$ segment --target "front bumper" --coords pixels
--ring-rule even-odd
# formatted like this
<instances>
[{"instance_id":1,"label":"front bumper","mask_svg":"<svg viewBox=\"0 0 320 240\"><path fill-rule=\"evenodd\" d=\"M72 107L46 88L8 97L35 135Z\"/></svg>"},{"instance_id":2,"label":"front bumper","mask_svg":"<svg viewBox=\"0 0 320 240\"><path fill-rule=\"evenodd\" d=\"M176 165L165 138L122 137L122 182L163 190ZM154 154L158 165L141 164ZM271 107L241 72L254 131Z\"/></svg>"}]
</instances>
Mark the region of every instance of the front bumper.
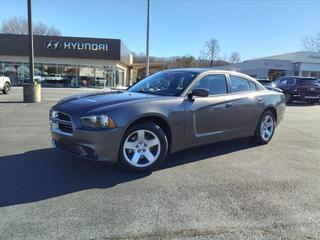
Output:
<instances>
[{"instance_id":1,"label":"front bumper","mask_svg":"<svg viewBox=\"0 0 320 240\"><path fill-rule=\"evenodd\" d=\"M305 95L299 94L294 94L292 95L294 99L303 100L320 100L320 94L303 94Z\"/></svg>"},{"instance_id":2,"label":"front bumper","mask_svg":"<svg viewBox=\"0 0 320 240\"><path fill-rule=\"evenodd\" d=\"M124 132L122 128L113 128L115 129L92 130L83 130L75 129L72 135L66 134L52 130L51 129L52 141L53 146L62 151L83 158L92 160L112 162L116 162L118 158L118 154L123 133Z\"/></svg>"},{"instance_id":3,"label":"front bumper","mask_svg":"<svg viewBox=\"0 0 320 240\"><path fill-rule=\"evenodd\" d=\"M306 96L302 99L307 100L320 100L320 96Z\"/></svg>"}]
</instances>

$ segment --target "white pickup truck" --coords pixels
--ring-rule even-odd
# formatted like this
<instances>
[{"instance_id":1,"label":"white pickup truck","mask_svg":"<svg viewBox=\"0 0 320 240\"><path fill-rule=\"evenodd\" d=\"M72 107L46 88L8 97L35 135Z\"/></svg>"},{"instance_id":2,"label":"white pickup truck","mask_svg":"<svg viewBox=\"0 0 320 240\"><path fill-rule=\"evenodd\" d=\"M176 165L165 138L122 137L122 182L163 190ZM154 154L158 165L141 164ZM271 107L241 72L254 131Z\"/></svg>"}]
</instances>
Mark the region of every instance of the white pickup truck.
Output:
<instances>
[{"instance_id":1,"label":"white pickup truck","mask_svg":"<svg viewBox=\"0 0 320 240\"><path fill-rule=\"evenodd\" d=\"M10 90L11 86L11 82L9 77L4 76L0 76L0 92L1 90L4 94L8 94Z\"/></svg>"}]
</instances>

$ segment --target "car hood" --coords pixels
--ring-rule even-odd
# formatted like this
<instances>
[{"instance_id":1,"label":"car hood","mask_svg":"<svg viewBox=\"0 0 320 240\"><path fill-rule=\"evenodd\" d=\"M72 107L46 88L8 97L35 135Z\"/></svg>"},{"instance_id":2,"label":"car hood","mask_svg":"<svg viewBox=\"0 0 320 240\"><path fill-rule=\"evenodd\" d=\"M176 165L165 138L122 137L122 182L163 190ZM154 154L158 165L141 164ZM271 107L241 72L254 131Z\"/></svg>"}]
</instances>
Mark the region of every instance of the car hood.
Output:
<instances>
[{"instance_id":1,"label":"car hood","mask_svg":"<svg viewBox=\"0 0 320 240\"><path fill-rule=\"evenodd\" d=\"M79 94L68 97L60 100L54 108L58 107L59 108L68 108L68 110L85 112L102 108L110 106L114 106L119 104L132 102L139 101L144 101L149 99L153 99L161 96L142 93L116 91L115 91L113 92L108 92L83 94Z\"/></svg>"}]
</instances>

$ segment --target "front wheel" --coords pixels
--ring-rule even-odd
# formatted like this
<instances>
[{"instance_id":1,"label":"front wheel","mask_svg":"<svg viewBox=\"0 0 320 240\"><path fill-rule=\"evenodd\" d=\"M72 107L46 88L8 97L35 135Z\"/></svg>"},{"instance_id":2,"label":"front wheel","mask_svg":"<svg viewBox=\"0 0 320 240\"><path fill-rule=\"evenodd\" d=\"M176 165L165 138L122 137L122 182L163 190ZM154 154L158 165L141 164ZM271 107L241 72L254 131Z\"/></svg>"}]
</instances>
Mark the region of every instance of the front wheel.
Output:
<instances>
[{"instance_id":1,"label":"front wheel","mask_svg":"<svg viewBox=\"0 0 320 240\"><path fill-rule=\"evenodd\" d=\"M272 138L274 133L275 127L275 118L274 114L270 111L266 110L268 111L263 112L263 113L260 118L258 124L256 128L255 137L256 141L260 144L267 144Z\"/></svg>"},{"instance_id":2,"label":"front wheel","mask_svg":"<svg viewBox=\"0 0 320 240\"><path fill-rule=\"evenodd\" d=\"M3 90L2 90L4 94L8 94L10 92L10 88L11 88L9 83L6 82L4 85L4 86Z\"/></svg>"},{"instance_id":3,"label":"front wheel","mask_svg":"<svg viewBox=\"0 0 320 240\"><path fill-rule=\"evenodd\" d=\"M154 169L160 165L165 159L167 154L168 148L168 143L167 138L165 134L161 128L157 125L151 122L145 122L132 127L124 134L120 147L119 154L119 163L127 168L132 169L138 171L149 171Z\"/></svg>"}]
</instances>

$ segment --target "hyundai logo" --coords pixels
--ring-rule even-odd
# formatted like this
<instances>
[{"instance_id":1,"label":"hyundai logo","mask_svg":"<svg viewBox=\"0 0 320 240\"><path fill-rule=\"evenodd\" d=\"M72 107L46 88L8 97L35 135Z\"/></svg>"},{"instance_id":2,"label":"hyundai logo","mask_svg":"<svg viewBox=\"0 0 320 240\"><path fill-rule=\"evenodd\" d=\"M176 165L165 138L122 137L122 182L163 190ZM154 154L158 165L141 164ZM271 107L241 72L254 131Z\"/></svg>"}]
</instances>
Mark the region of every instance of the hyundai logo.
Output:
<instances>
[{"instance_id":1,"label":"hyundai logo","mask_svg":"<svg viewBox=\"0 0 320 240\"><path fill-rule=\"evenodd\" d=\"M46 48L51 49L56 49L60 48L60 43L57 41L51 41L53 40L46 42L45 44Z\"/></svg>"}]
</instances>

